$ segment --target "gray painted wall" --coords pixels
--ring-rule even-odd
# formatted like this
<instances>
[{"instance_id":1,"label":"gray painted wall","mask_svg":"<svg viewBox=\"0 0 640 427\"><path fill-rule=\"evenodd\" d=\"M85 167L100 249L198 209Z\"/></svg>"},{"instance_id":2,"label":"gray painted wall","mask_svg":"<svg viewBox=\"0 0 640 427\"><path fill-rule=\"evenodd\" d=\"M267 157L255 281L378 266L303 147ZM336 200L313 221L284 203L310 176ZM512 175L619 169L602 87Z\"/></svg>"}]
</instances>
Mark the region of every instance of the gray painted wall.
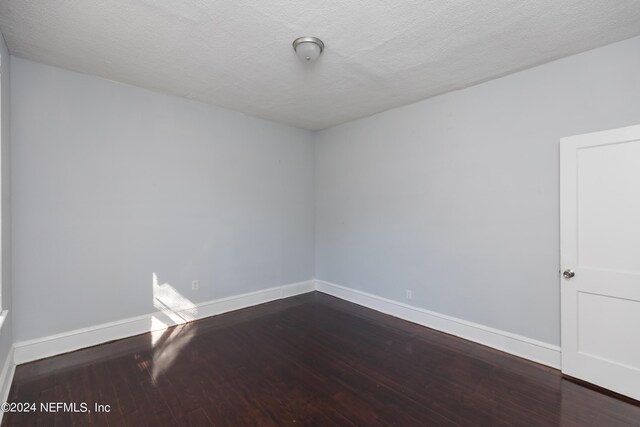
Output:
<instances>
[{"instance_id":1,"label":"gray painted wall","mask_svg":"<svg viewBox=\"0 0 640 427\"><path fill-rule=\"evenodd\" d=\"M321 279L553 344L559 344L559 137L640 123L640 37L547 64L509 76L322 131L316 135L316 278ZM413 301L405 300L405 289L413 290Z\"/></svg>"},{"instance_id":2,"label":"gray painted wall","mask_svg":"<svg viewBox=\"0 0 640 427\"><path fill-rule=\"evenodd\" d=\"M13 57L11 62L12 112L13 268L14 289L15 341L21 341L153 312L152 273L175 288L183 297L195 303L313 278L313 150L311 133L202 104L48 66ZM200 290L191 291L191 280L200 279Z\"/></svg>"},{"instance_id":3,"label":"gray painted wall","mask_svg":"<svg viewBox=\"0 0 640 427\"><path fill-rule=\"evenodd\" d=\"M10 67L11 59L3 38L0 33L0 42L1 86L0 90L1 102L0 108L1 114L0 157L1 155L0 170L2 179L1 198L1 267L2 287L1 291L2 309L8 311L8 315L0 331L0 370L3 366L13 343L12 332L12 321L13 311L12 307L11 256L11 222L10 177L10 95L11 91L10 82Z\"/></svg>"},{"instance_id":4,"label":"gray painted wall","mask_svg":"<svg viewBox=\"0 0 640 427\"><path fill-rule=\"evenodd\" d=\"M196 103L12 57L12 144L14 331L16 342L152 312L152 273L187 299L195 303L312 278L314 265L317 278L554 344L559 344L559 302L558 139L563 136L640 123L640 38L636 38L313 134ZM199 278L200 290L192 292L190 283ZM413 290L413 301L404 300L405 289ZM3 134L3 156L7 151L8 134ZM3 95L3 121L8 112Z\"/></svg>"}]
</instances>

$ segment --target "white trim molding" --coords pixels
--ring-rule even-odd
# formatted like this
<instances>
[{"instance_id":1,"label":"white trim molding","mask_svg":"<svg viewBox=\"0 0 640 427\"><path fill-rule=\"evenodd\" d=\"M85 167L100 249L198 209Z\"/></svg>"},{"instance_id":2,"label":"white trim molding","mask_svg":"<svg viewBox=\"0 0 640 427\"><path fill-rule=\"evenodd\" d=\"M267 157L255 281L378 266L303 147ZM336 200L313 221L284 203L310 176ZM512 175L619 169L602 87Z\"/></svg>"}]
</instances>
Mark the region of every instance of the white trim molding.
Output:
<instances>
[{"instance_id":1,"label":"white trim molding","mask_svg":"<svg viewBox=\"0 0 640 427\"><path fill-rule=\"evenodd\" d=\"M8 316L8 310L2 310L0 313L0 332Z\"/></svg>"},{"instance_id":2,"label":"white trim molding","mask_svg":"<svg viewBox=\"0 0 640 427\"><path fill-rule=\"evenodd\" d=\"M0 373L0 404L8 401L10 389L12 384L16 366L14 362L14 347L12 346L9 350L6 357L5 362ZM0 411L0 422L1 424L4 412Z\"/></svg>"},{"instance_id":3,"label":"white trim molding","mask_svg":"<svg viewBox=\"0 0 640 427\"><path fill-rule=\"evenodd\" d=\"M561 354L560 347L515 334L413 306L354 289L320 280L310 280L196 304L194 308L174 311L179 316L169 316L161 312L135 317L26 341L15 343L13 355L5 365L3 373L10 372L9 378L0 377L0 387L9 379L7 393L15 366L48 357L104 343L161 329L181 323L180 319L196 320L252 306L317 290L327 294L390 315L484 345L539 363L559 369L561 364Z\"/></svg>"},{"instance_id":4,"label":"white trim molding","mask_svg":"<svg viewBox=\"0 0 640 427\"><path fill-rule=\"evenodd\" d=\"M256 305L313 291L316 283L312 280L271 288L196 304L192 307L182 310L174 310L170 313L160 311L153 313L43 337L14 344L15 352L12 360L18 365L119 339L125 338L161 329L183 323L249 307Z\"/></svg>"},{"instance_id":5,"label":"white trim molding","mask_svg":"<svg viewBox=\"0 0 640 427\"><path fill-rule=\"evenodd\" d=\"M399 302L361 291L320 280L316 280L315 289L320 292L411 322L453 335L520 357L551 367L559 369L561 365L561 351L560 347L519 335L431 311Z\"/></svg>"}]
</instances>

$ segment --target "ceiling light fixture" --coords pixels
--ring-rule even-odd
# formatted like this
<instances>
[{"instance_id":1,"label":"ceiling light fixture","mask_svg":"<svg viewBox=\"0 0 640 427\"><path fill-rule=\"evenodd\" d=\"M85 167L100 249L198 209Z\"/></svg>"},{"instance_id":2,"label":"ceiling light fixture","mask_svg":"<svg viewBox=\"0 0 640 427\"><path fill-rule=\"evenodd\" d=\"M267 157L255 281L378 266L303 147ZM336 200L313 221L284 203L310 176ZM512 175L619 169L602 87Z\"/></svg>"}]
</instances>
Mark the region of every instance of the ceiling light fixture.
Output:
<instances>
[{"instance_id":1,"label":"ceiling light fixture","mask_svg":"<svg viewBox=\"0 0 640 427\"><path fill-rule=\"evenodd\" d=\"M307 62L312 62L316 60L324 50L324 44L319 38L315 37L300 37L293 41L293 47L296 54L299 58Z\"/></svg>"}]
</instances>

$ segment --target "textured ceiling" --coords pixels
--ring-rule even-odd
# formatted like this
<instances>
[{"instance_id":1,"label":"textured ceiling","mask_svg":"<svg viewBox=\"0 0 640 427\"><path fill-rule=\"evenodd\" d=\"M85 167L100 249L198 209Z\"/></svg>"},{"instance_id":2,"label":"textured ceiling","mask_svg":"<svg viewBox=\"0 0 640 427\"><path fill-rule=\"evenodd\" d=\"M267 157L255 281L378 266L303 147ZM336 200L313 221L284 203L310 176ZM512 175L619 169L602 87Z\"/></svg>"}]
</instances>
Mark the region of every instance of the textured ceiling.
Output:
<instances>
[{"instance_id":1,"label":"textured ceiling","mask_svg":"<svg viewBox=\"0 0 640 427\"><path fill-rule=\"evenodd\" d=\"M640 34L640 0L434 0L412 1L388 0L295 0L99 0L0 0L0 28L13 55L197 100L303 128L321 129L558 58ZM294 54L290 43L298 36L316 35L326 43L326 51L315 64L303 64Z\"/></svg>"}]
</instances>

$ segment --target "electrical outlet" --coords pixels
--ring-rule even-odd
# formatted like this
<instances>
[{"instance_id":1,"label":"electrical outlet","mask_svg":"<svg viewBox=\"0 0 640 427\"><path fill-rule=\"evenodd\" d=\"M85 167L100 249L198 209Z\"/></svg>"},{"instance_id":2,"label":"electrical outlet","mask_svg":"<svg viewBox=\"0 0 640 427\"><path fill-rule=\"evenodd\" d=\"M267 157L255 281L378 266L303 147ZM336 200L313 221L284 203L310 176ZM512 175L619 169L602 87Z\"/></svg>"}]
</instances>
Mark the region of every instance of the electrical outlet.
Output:
<instances>
[{"instance_id":1,"label":"electrical outlet","mask_svg":"<svg viewBox=\"0 0 640 427\"><path fill-rule=\"evenodd\" d=\"M199 288L199 280L193 280L192 283L192 290L198 290Z\"/></svg>"},{"instance_id":2,"label":"electrical outlet","mask_svg":"<svg viewBox=\"0 0 640 427\"><path fill-rule=\"evenodd\" d=\"M411 300L412 298L412 290L407 289L406 292L406 299Z\"/></svg>"}]
</instances>

